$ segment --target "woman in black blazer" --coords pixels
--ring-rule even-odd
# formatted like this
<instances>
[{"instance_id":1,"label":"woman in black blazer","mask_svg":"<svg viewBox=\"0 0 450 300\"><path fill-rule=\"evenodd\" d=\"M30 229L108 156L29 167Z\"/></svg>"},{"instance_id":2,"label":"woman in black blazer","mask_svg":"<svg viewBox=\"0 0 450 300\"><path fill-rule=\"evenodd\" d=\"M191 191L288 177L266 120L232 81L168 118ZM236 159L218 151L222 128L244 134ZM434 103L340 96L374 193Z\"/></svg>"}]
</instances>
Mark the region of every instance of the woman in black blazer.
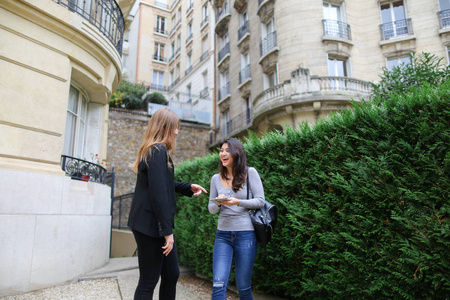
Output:
<instances>
[{"instance_id":1,"label":"woman in black blazer","mask_svg":"<svg viewBox=\"0 0 450 300\"><path fill-rule=\"evenodd\" d=\"M169 151L173 152L180 121L177 115L166 107L155 112L151 118L138 154L134 169L137 174L137 181L128 221L128 226L132 229L138 248L138 257L140 276L138 285L135 292L134 299L152 299L154 289L161 276L161 281L159 298L166 300L175 299L176 285L179 275L179 270L173 233L176 204L175 192L188 196L197 196L206 191L203 187L196 184L186 183L174 181L174 173L173 164Z\"/></svg>"}]
</instances>

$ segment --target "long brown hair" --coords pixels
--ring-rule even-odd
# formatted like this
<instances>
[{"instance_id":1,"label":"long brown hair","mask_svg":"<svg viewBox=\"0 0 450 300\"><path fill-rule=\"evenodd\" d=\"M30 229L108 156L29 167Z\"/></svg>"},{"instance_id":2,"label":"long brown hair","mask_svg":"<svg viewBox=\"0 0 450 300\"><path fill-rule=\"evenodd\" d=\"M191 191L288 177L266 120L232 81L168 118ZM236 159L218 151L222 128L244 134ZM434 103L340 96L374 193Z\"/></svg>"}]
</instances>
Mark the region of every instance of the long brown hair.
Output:
<instances>
[{"instance_id":1,"label":"long brown hair","mask_svg":"<svg viewBox=\"0 0 450 300\"><path fill-rule=\"evenodd\" d=\"M143 140L139 149L137 158L134 164L134 170L136 174L138 171L138 167L141 161L146 161L148 152L151 156L150 148L157 143L163 144L172 155L176 145L175 136L175 130L179 128L180 120L178 116L171 110L167 108L160 108L150 118L148 126L144 134Z\"/></svg>"},{"instance_id":2,"label":"long brown hair","mask_svg":"<svg viewBox=\"0 0 450 300\"><path fill-rule=\"evenodd\" d=\"M232 170L233 174L229 174L233 176L232 185L233 192L237 192L245 183L247 175L248 165L247 167L246 154L244 148L241 142L234 138L225 138L220 144L220 149L226 143L228 144L229 152L233 159L233 165ZM220 160L219 162L219 170L222 179L227 180L229 175L226 166L225 168Z\"/></svg>"}]
</instances>

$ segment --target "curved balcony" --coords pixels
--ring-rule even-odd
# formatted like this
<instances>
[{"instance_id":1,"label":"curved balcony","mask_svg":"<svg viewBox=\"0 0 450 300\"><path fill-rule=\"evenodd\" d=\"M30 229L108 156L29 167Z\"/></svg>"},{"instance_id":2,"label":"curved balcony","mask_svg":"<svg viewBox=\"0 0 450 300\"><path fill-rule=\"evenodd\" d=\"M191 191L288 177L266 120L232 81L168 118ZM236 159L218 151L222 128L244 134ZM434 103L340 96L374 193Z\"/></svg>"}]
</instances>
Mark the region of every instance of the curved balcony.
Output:
<instances>
[{"instance_id":1,"label":"curved balcony","mask_svg":"<svg viewBox=\"0 0 450 300\"><path fill-rule=\"evenodd\" d=\"M334 38L350 40L352 39L351 34L350 25L346 24L346 23L335 20L324 19L322 20L323 24L324 36L327 37L334 37Z\"/></svg>"},{"instance_id":2,"label":"curved balcony","mask_svg":"<svg viewBox=\"0 0 450 300\"><path fill-rule=\"evenodd\" d=\"M261 57L258 63L262 65L263 72L267 73L270 70L275 66L278 60L278 54L279 48L277 45L277 38L276 31L268 34L262 41L260 45L260 53Z\"/></svg>"},{"instance_id":3,"label":"curved balcony","mask_svg":"<svg viewBox=\"0 0 450 300\"><path fill-rule=\"evenodd\" d=\"M231 15L228 1L225 1L222 7L218 9L217 16L217 21L215 29L216 34L220 35L218 36L223 36L223 34L227 31L229 22L231 18Z\"/></svg>"},{"instance_id":4,"label":"curved balcony","mask_svg":"<svg viewBox=\"0 0 450 300\"><path fill-rule=\"evenodd\" d=\"M260 20L262 23L266 23L267 21L273 17L274 11L275 0L258 0L258 8L257 13L260 18Z\"/></svg>"},{"instance_id":5,"label":"curved balcony","mask_svg":"<svg viewBox=\"0 0 450 300\"><path fill-rule=\"evenodd\" d=\"M347 77L336 77L330 76L318 77L313 77L309 76L309 70L301 68L293 72L293 79L266 90L259 94L254 100L253 105L255 118L267 112L278 108L296 104L317 101L324 101L328 100L337 101L343 101L347 102L351 100L358 101L362 99L369 99L371 90L371 83L369 82Z\"/></svg>"},{"instance_id":6,"label":"curved balcony","mask_svg":"<svg viewBox=\"0 0 450 300\"><path fill-rule=\"evenodd\" d=\"M101 166L91 162L77 158L65 155L61 155L61 167L65 174L73 179L101 183L105 184L106 174L107 173L105 168Z\"/></svg>"},{"instance_id":7,"label":"curved balcony","mask_svg":"<svg viewBox=\"0 0 450 300\"><path fill-rule=\"evenodd\" d=\"M83 17L94 26L99 29L102 34L109 39L109 40L114 46L121 57L122 55L123 38L124 34L125 24L121 9L115 0L100 0L92 1L89 6L86 1L60 0L52 0L55 2L65 7Z\"/></svg>"}]
</instances>

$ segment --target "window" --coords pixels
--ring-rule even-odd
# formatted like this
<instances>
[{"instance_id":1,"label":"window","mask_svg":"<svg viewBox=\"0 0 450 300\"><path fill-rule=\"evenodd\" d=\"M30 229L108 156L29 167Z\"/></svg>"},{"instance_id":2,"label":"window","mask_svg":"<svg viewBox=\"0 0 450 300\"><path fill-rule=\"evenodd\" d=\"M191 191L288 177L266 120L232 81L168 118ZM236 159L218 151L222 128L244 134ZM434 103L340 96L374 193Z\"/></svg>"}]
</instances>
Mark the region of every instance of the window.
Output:
<instances>
[{"instance_id":1,"label":"window","mask_svg":"<svg viewBox=\"0 0 450 300\"><path fill-rule=\"evenodd\" d=\"M276 38L275 23L274 18L271 18L266 24L262 24L262 39L261 43L260 54L263 55L276 46Z\"/></svg>"},{"instance_id":2,"label":"window","mask_svg":"<svg viewBox=\"0 0 450 300\"><path fill-rule=\"evenodd\" d=\"M324 28L324 35L327 36L339 37L343 38L350 39L350 32L348 27L345 23L345 17L343 8L339 5L333 3L323 2L323 14L324 22L323 20Z\"/></svg>"},{"instance_id":3,"label":"window","mask_svg":"<svg viewBox=\"0 0 450 300\"><path fill-rule=\"evenodd\" d=\"M204 22L206 20L207 22L208 16L208 8L206 3L202 8L202 14Z\"/></svg>"},{"instance_id":4,"label":"window","mask_svg":"<svg viewBox=\"0 0 450 300\"><path fill-rule=\"evenodd\" d=\"M389 58L387 60L387 66L386 64L387 69L391 71L395 67L399 66L402 64L410 64L411 62L411 60L409 56L405 56L401 57Z\"/></svg>"},{"instance_id":5,"label":"window","mask_svg":"<svg viewBox=\"0 0 450 300\"><path fill-rule=\"evenodd\" d=\"M238 41L240 41L243 36L249 31L248 16L248 15L247 11L246 11L239 15L239 20L240 24L238 32Z\"/></svg>"},{"instance_id":6,"label":"window","mask_svg":"<svg viewBox=\"0 0 450 300\"><path fill-rule=\"evenodd\" d=\"M155 48L154 59L160 61L164 61L164 44L156 42L155 43Z\"/></svg>"},{"instance_id":7,"label":"window","mask_svg":"<svg viewBox=\"0 0 450 300\"><path fill-rule=\"evenodd\" d=\"M329 76L333 76L346 77L348 76L347 69L347 60L342 58L335 58L329 57L328 60L328 64Z\"/></svg>"},{"instance_id":8,"label":"window","mask_svg":"<svg viewBox=\"0 0 450 300\"><path fill-rule=\"evenodd\" d=\"M153 70L153 76L152 87L155 89L164 91L164 72L156 70Z\"/></svg>"},{"instance_id":9,"label":"window","mask_svg":"<svg viewBox=\"0 0 450 300\"><path fill-rule=\"evenodd\" d=\"M181 34L179 34L177 38L176 44L177 48L177 53L181 48Z\"/></svg>"},{"instance_id":10,"label":"window","mask_svg":"<svg viewBox=\"0 0 450 300\"><path fill-rule=\"evenodd\" d=\"M241 70L239 76L239 84L243 83L246 79L250 78L250 58L248 52L247 53L241 54Z\"/></svg>"},{"instance_id":11,"label":"window","mask_svg":"<svg viewBox=\"0 0 450 300\"><path fill-rule=\"evenodd\" d=\"M173 70L171 71L170 72L170 84L172 85L174 82L174 74Z\"/></svg>"},{"instance_id":12,"label":"window","mask_svg":"<svg viewBox=\"0 0 450 300\"><path fill-rule=\"evenodd\" d=\"M160 16L158 16L156 17L156 21L155 32L157 32L162 34L166 34L165 29L165 18Z\"/></svg>"},{"instance_id":13,"label":"window","mask_svg":"<svg viewBox=\"0 0 450 300\"><path fill-rule=\"evenodd\" d=\"M87 113L88 103L86 98L81 91L72 85L70 86L66 122L64 141L63 154L79 158L84 158L84 152L86 129Z\"/></svg>"},{"instance_id":14,"label":"window","mask_svg":"<svg viewBox=\"0 0 450 300\"><path fill-rule=\"evenodd\" d=\"M194 22L190 22L187 27L187 36L188 36L186 40L186 44L187 43L192 40L193 34L193 25L192 23Z\"/></svg>"},{"instance_id":15,"label":"window","mask_svg":"<svg viewBox=\"0 0 450 300\"><path fill-rule=\"evenodd\" d=\"M450 0L439 0L439 7L440 11L449 10L450 8Z\"/></svg>"},{"instance_id":16,"label":"window","mask_svg":"<svg viewBox=\"0 0 450 300\"><path fill-rule=\"evenodd\" d=\"M224 113L224 131L225 135L228 135L231 131L231 127L230 112L228 108Z\"/></svg>"},{"instance_id":17,"label":"window","mask_svg":"<svg viewBox=\"0 0 450 300\"><path fill-rule=\"evenodd\" d=\"M439 0L439 12L440 24L441 28L446 28L450 27L450 0Z\"/></svg>"},{"instance_id":18,"label":"window","mask_svg":"<svg viewBox=\"0 0 450 300\"><path fill-rule=\"evenodd\" d=\"M208 51L209 50L208 43L208 38L206 35L206 37L202 39L202 54Z\"/></svg>"},{"instance_id":19,"label":"window","mask_svg":"<svg viewBox=\"0 0 450 300\"><path fill-rule=\"evenodd\" d=\"M278 70L277 65L274 70L267 74L265 74L264 79L265 79L264 82L265 89L268 89L278 85Z\"/></svg>"},{"instance_id":20,"label":"window","mask_svg":"<svg viewBox=\"0 0 450 300\"><path fill-rule=\"evenodd\" d=\"M172 32L176 27L176 16L175 14L172 18L172 22L171 20L172 24Z\"/></svg>"},{"instance_id":21,"label":"window","mask_svg":"<svg viewBox=\"0 0 450 300\"><path fill-rule=\"evenodd\" d=\"M175 54L175 41L171 43L171 56L174 56Z\"/></svg>"},{"instance_id":22,"label":"window","mask_svg":"<svg viewBox=\"0 0 450 300\"><path fill-rule=\"evenodd\" d=\"M383 39L387 39L400 36L409 34L409 25L405 13L403 0L384 4L380 5L382 24L382 29Z\"/></svg>"},{"instance_id":23,"label":"window","mask_svg":"<svg viewBox=\"0 0 450 300\"><path fill-rule=\"evenodd\" d=\"M229 72L228 70L225 72L223 72L219 74L219 85L220 83L219 92L219 100L223 99L224 98L229 94L230 94L229 79Z\"/></svg>"},{"instance_id":24,"label":"window","mask_svg":"<svg viewBox=\"0 0 450 300\"><path fill-rule=\"evenodd\" d=\"M176 69L176 73L175 74L177 79L181 78L180 77L180 64L177 64Z\"/></svg>"},{"instance_id":25,"label":"window","mask_svg":"<svg viewBox=\"0 0 450 300\"><path fill-rule=\"evenodd\" d=\"M192 102L192 91L191 84L188 84L187 87L187 92L188 98L187 102Z\"/></svg>"},{"instance_id":26,"label":"window","mask_svg":"<svg viewBox=\"0 0 450 300\"><path fill-rule=\"evenodd\" d=\"M246 97L244 100L244 112L246 117L245 119L246 123L244 124L250 124L251 120L251 114L250 101L249 97Z\"/></svg>"}]
</instances>

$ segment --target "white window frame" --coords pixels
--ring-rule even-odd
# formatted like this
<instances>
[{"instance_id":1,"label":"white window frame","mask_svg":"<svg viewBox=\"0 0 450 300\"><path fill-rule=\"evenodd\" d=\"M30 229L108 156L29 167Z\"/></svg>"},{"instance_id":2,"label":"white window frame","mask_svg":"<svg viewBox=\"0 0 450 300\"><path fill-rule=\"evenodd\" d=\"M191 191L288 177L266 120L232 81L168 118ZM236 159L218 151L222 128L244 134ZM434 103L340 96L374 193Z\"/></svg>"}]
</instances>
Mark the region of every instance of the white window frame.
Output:
<instances>
[{"instance_id":1,"label":"white window frame","mask_svg":"<svg viewBox=\"0 0 450 300\"><path fill-rule=\"evenodd\" d=\"M165 34L166 30L165 21L166 18L158 15L156 17L156 28L158 33Z\"/></svg>"},{"instance_id":2,"label":"white window frame","mask_svg":"<svg viewBox=\"0 0 450 300\"><path fill-rule=\"evenodd\" d=\"M63 154L66 155L79 158L85 158L85 152L84 154L86 137L88 114L88 110L89 102L85 92L78 86L74 83L71 83L70 87L66 118L66 123L64 141ZM76 105L75 109L71 109L70 105L72 100Z\"/></svg>"},{"instance_id":3,"label":"white window frame","mask_svg":"<svg viewBox=\"0 0 450 300\"><path fill-rule=\"evenodd\" d=\"M396 57L386 58L386 67L390 72L394 68L398 66L402 63L407 63L411 64L412 63L411 58L407 55L403 55L405 56L400 56ZM394 62L394 64L390 64L390 62Z\"/></svg>"}]
</instances>

